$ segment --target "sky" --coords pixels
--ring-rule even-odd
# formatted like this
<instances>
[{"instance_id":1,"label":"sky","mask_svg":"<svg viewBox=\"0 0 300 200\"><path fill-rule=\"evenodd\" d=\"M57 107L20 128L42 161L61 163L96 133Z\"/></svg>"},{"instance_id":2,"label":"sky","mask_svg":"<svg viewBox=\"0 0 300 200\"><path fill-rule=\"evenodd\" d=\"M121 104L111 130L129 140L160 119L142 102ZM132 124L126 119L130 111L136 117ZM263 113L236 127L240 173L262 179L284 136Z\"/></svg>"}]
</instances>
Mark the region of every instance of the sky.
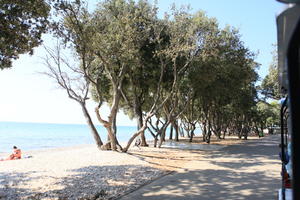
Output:
<instances>
[{"instance_id":1,"label":"sky","mask_svg":"<svg viewBox=\"0 0 300 200\"><path fill-rule=\"evenodd\" d=\"M34 56L25 55L21 55L19 59L14 61L11 69L0 70L0 121L26 122L49 123L78 124L84 124L85 122L80 106L74 101L68 98L65 91L57 87L53 80L39 73L47 70L40 59L46 55L42 47L38 47L34 49ZM258 53L256 61L261 64L258 74L263 77L267 74L269 65L273 59L271 53L275 47L271 46L276 43L276 16L284 9L284 4L280 3L275 0L217 0L213 1L209 0L158 0L158 4L160 15L169 10L173 2L179 7L182 5L190 5L193 13L201 9L206 12L207 16L216 18L221 28L226 25L230 25L239 29L244 45L253 52ZM124 126L135 126L135 121L130 120L127 116L120 112L117 119L117 124ZM47 35L43 37L45 46L51 46L54 42L52 38ZM93 112L95 105L91 100L87 105L93 118L94 122L96 122ZM109 110L108 106L103 106L100 111L103 117L107 117ZM93 7L97 1L89 0L89 6Z\"/></svg>"}]
</instances>

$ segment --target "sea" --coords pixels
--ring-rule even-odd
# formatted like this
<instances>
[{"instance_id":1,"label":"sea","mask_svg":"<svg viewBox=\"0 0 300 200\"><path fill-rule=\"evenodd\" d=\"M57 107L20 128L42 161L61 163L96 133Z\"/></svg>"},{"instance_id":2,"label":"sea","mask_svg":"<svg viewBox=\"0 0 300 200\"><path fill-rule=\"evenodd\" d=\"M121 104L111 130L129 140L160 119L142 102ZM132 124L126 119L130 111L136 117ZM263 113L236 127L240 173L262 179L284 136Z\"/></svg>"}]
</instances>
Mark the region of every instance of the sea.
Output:
<instances>
[{"instance_id":1,"label":"sea","mask_svg":"<svg viewBox=\"0 0 300 200\"><path fill-rule=\"evenodd\" d=\"M42 149L62 147L73 146L85 144L95 144L93 137L87 125L81 124L61 124L39 123L6 122L0 122L0 153L12 152L12 146L16 146L24 151ZM136 127L130 126L117 126L117 135L119 142L126 142L137 129ZM103 142L107 141L107 132L103 126L97 126L97 129ZM152 139L150 134L146 133L146 139Z\"/></svg>"}]
</instances>

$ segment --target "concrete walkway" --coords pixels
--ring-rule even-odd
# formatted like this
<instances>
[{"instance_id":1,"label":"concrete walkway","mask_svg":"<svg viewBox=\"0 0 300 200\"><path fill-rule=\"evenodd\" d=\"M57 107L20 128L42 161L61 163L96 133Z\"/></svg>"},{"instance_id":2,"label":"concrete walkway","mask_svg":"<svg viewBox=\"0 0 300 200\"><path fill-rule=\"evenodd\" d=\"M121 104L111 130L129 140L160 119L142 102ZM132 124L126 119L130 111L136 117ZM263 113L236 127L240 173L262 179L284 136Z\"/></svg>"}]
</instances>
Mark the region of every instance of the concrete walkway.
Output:
<instances>
[{"instance_id":1,"label":"concrete walkway","mask_svg":"<svg viewBox=\"0 0 300 200\"><path fill-rule=\"evenodd\" d=\"M278 146L280 139L279 135L275 135L252 141L247 141L243 144L230 146L216 151L208 151L198 160L194 160L187 163L182 170L163 177L149 184L144 186L133 192L118 199L121 200L212 200L272 200L276 199L277 192L281 185L280 170L281 166L278 156L279 149Z\"/></svg>"}]
</instances>

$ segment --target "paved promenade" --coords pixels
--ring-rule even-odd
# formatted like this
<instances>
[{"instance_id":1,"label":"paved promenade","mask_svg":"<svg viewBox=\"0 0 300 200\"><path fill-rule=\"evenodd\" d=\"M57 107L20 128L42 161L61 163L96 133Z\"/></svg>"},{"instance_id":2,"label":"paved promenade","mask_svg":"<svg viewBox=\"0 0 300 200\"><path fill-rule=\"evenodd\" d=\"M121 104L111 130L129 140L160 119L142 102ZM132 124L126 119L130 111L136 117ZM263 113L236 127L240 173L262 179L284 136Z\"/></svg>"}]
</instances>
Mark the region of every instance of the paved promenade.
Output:
<instances>
[{"instance_id":1,"label":"paved promenade","mask_svg":"<svg viewBox=\"0 0 300 200\"><path fill-rule=\"evenodd\" d=\"M280 187L280 171L281 165L278 157L280 136L276 135L266 137L262 139L251 141L247 141L242 144L229 146L219 150L209 151L200 158L196 160L189 161L182 169L169 175L163 177L149 184L142 187L135 191L120 198L120 200L131 200L135 199L140 200L272 200L276 199L277 192Z\"/></svg>"}]
</instances>

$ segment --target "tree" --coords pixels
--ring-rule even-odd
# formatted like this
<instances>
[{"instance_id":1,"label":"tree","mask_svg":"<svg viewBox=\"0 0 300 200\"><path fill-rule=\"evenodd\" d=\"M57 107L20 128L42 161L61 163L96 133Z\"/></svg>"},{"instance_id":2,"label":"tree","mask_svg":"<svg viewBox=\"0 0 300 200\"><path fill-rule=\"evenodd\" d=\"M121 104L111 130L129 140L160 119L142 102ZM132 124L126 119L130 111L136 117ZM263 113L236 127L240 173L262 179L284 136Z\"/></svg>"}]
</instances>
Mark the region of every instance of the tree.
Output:
<instances>
[{"instance_id":1,"label":"tree","mask_svg":"<svg viewBox=\"0 0 300 200\"><path fill-rule=\"evenodd\" d=\"M279 126L280 124L280 104L278 102L274 101L270 103L270 108L269 106L270 112L270 114L268 118L267 119L267 123L269 127L273 128L275 126Z\"/></svg>"},{"instance_id":2,"label":"tree","mask_svg":"<svg viewBox=\"0 0 300 200\"><path fill-rule=\"evenodd\" d=\"M265 99L269 98L273 99L278 100L282 97L281 92L279 86L278 62L277 51L274 50L272 54L273 54L273 58L271 63L269 67L268 73L264 79L263 80L260 87L261 92Z\"/></svg>"},{"instance_id":3,"label":"tree","mask_svg":"<svg viewBox=\"0 0 300 200\"><path fill-rule=\"evenodd\" d=\"M99 65L104 67L106 76L109 81L109 93L106 100L109 103L111 110L107 120L103 120L99 112L96 113L101 122L105 124L110 135L116 138L117 130L115 123L121 100L124 100L128 107L132 109L134 114L139 120L141 128L143 124L141 120L142 116L141 109L144 90L142 87L149 85L146 81L147 78L154 79L148 76L144 77L143 71L150 74L150 69L145 69L145 67L151 67L148 63L144 61L145 57L142 49L151 44L150 38L153 30L152 26L156 14L155 9L150 6L146 1L140 1L136 4L134 1L116 0L104 1L99 5L94 14L93 22L95 27L96 35L93 46ZM113 143L115 139L111 138L112 148L115 148ZM137 72L143 72L141 74Z\"/></svg>"},{"instance_id":4,"label":"tree","mask_svg":"<svg viewBox=\"0 0 300 200\"><path fill-rule=\"evenodd\" d=\"M60 17L58 22L53 23L53 31L55 35L59 40L60 45L54 50L46 48L48 55L44 60L49 72L44 73L56 81L58 85L66 91L69 98L76 101L81 107L84 115L97 145L99 149L103 150L111 149L106 143L104 146L102 141L86 107L86 102L89 98L88 96L91 84L95 84L94 79L99 80L102 74L103 67L97 65L97 76L92 76L90 71L95 69L94 63L95 57L91 48L90 48L92 41L93 29L90 23L90 16L83 2L78 1L70 2L61 1L60 4L56 4L55 7L57 13ZM65 47L68 49L67 53L72 56L73 63L61 53Z\"/></svg>"},{"instance_id":5,"label":"tree","mask_svg":"<svg viewBox=\"0 0 300 200\"><path fill-rule=\"evenodd\" d=\"M42 40L41 35L46 32L47 28L49 12L50 12L50 5L44 0L13 0L15 1L7 0L1 0L0 5L0 69L9 68L12 64L12 60L17 59L20 54L27 53L33 54L33 48L41 44Z\"/></svg>"},{"instance_id":6,"label":"tree","mask_svg":"<svg viewBox=\"0 0 300 200\"><path fill-rule=\"evenodd\" d=\"M89 99L88 96L90 84L83 72L81 67L76 64L71 62L62 54L63 46L57 45L56 49L53 50L48 48L45 48L48 54L44 59L46 67L48 68L48 72L45 72L46 75L56 81L56 82L61 88L65 90L69 98L77 102L81 107L85 118L90 129L94 139L99 149L103 149L105 148L96 128L86 107L86 101Z\"/></svg>"},{"instance_id":7,"label":"tree","mask_svg":"<svg viewBox=\"0 0 300 200\"><path fill-rule=\"evenodd\" d=\"M173 6L172 15L165 19L167 21L169 40L168 47L161 52L170 62L170 66L172 74L172 84L164 91L166 95L170 95L170 97L164 106L164 110L166 118L166 122L161 130L159 146L160 148L165 138L165 130L171 122L176 127L175 121L182 112L186 109L192 94L192 90L187 87L181 86L186 84L184 78L187 71L190 68L193 61L202 48L201 42L204 38L208 24L207 21L207 17L201 12L191 15L188 10L183 8L178 10Z\"/></svg>"},{"instance_id":8,"label":"tree","mask_svg":"<svg viewBox=\"0 0 300 200\"><path fill-rule=\"evenodd\" d=\"M90 13L82 7L81 1L76 1L72 4L61 4L59 8L62 14L62 20L56 28L57 35L63 40L64 44L74 51L75 58L79 62L75 71L80 73L87 86L91 86L92 97L99 104L95 110L98 120L106 129L109 137L108 142L105 146L109 149L116 150L118 146L121 151L126 152L135 138L142 135L149 124L152 128L153 134L156 144L160 136L159 147L163 144L167 127L172 124L175 128L178 141L178 122L185 123L190 134L191 142L196 122L200 124L204 131L204 141L210 143L210 135L215 134L219 139L223 131L223 139L230 126L240 137L247 138L248 131L254 118L254 109L256 97L255 83L258 77L255 71L257 64L254 60L254 54L244 47L237 29L228 26L220 31L216 19L206 17L202 11L191 15L186 9L177 10L174 8L171 15L161 19L157 18L156 7L151 5L145 0L137 2L130 0L108 0L100 3L94 12ZM124 148L118 144L116 118L121 108L129 115L138 119L138 131L134 133ZM107 103L111 108L106 120L99 110L103 102ZM157 120L156 125L151 124L151 119L155 115ZM69 77L63 73L61 76Z\"/></svg>"},{"instance_id":9,"label":"tree","mask_svg":"<svg viewBox=\"0 0 300 200\"><path fill-rule=\"evenodd\" d=\"M202 39L202 47L193 62L190 74L190 86L195 92L197 100L197 106L201 108L195 108L200 114L199 122L203 130L203 140L209 143L212 133L221 139L221 133L225 133L230 125L235 126L242 126L244 120L242 116L247 116L247 111L254 103L256 95L254 84L258 77L255 71L257 65L254 61L254 55L245 47L240 39L240 35L236 29L228 26L221 30L217 27L217 22L211 19L210 26L207 26L207 30L204 39ZM233 116L238 117L232 121Z\"/></svg>"},{"instance_id":10,"label":"tree","mask_svg":"<svg viewBox=\"0 0 300 200\"><path fill-rule=\"evenodd\" d=\"M95 110L98 120L107 130L109 141L105 146L115 151L118 145L122 151L122 147L118 143L116 135L117 131L116 120L120 102L126 95L123 91L124 78L128 78L131 72L136 71L130 69L139 65L139 50L145 45L144 41L149 39L149 32L153 29L148 25L150 20L150 25L153 16L151 12L156 11L144 1L140 1L137 5L134 1L115 0L111 0L100 3L96 11L91 14L85 9L81 1L77 1L69 3L65 2L58 5L57 10L61 17L59 22L54 25L57 37L61 38L64 44L73 50L80 66L76 71L82 74L85 81L92 86L93 93L93 97L99 104ZM107 102L111 109L107 121L102 117L99 110L103 102ZM64 75L68 76L68 72ZM160 75L157 79L161 79Z\"/></svg>"},{"instance_id":11,"label":"tree","mask_svg":"<svg viewBox=\"0 0 300 200\"><path fill-rule=\"evenodd\" d=\"M148 96L154 89L156 85L155 80L159 79L160 72L158 66L158 60L155 56L155 49L157 44L153 41L154 35L152 26L157 19L156 16L156 10L149 5L147 1L139 1L136 6L136 16L137 14L135 25L136 23L136 30L131 37L135 37L136 51L136 62L132 63L127 72L124 81L122 89L122 101L120 104L120 108L124 110L126 114L132 118L136 118L137 122L137 129L139 130L143 125L143 114L147 109L152 102L148 101L152 98ZM141 133L141 146L149 146L147 145L144 133Z\"/></svg>"}]
</instances>

